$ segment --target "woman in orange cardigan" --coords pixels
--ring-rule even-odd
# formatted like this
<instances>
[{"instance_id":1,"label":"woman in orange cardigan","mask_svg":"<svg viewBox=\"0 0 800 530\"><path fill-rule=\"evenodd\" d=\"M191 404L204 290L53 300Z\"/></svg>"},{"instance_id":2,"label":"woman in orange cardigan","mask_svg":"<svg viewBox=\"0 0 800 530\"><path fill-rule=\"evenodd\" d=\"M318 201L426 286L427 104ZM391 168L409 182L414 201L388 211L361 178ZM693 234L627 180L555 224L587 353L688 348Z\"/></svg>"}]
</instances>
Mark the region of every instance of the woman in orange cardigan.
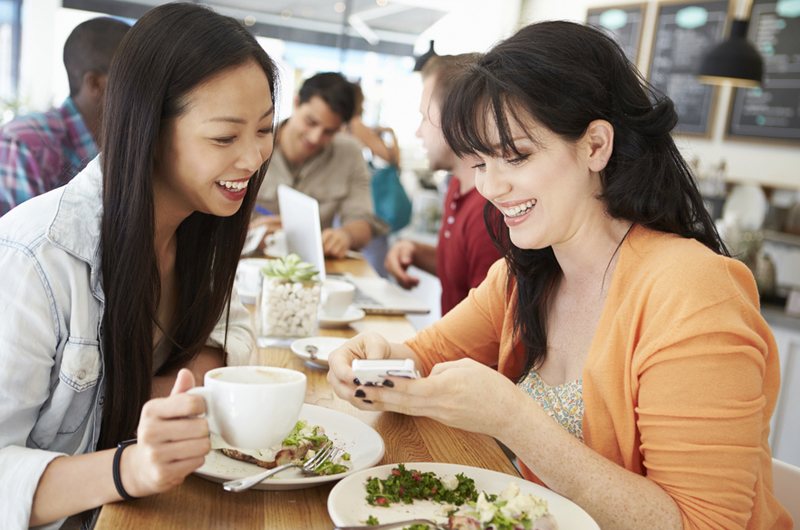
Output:
<instances>
[{"instance_id":1,"label":"woman in orange cardigan","mask_svg":"<svg viewBox=\"0 0 800 530\"><path fill-rule=\"evenodd\" d=\"M469 70L446 97L442 113L445 138L456 153L476 158L477 188L487 199L486 222L505 259L495 264L485 281L443 319L400 346L371 333L357 337L331 354L329 379L338 395L367 410L386 410L430 417L449 425L494 436L516 452L526 478L542 483L583 507L604 528L707 528L752 529L791 528L791 518L773 496L769 428L780 385L778 354L773 336L759 312L755 282L744 265L728 257L688 169L669 134L678 120L671 100L650 90L613 40L595 29L565 21L530 25L495 47ZM349 366L353 358L411 358L428 377L418 380L391 378L384 388L360 386Z\"/></svg>"}]
</instances>

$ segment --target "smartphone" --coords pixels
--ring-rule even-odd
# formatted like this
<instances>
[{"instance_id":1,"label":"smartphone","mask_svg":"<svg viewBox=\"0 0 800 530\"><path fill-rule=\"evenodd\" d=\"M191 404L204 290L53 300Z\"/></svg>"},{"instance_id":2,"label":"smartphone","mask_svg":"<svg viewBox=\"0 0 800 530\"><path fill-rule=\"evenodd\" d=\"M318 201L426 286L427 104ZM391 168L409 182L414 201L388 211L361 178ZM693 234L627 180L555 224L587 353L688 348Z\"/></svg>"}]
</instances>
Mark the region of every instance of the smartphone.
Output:
<instances>
[{"instance_id":1,"label":"smartphone","mask_svg":"<svg viewBox=\"0 0 800 530\"><path fill-rule=\"evenodd\" d=\"M371 386L381 386L386 377L402 377L414 379L419 378L419 374L415 367L413 360L409 359L353 359L351 368L362 385Z\"/></svg>"}]
</instances>

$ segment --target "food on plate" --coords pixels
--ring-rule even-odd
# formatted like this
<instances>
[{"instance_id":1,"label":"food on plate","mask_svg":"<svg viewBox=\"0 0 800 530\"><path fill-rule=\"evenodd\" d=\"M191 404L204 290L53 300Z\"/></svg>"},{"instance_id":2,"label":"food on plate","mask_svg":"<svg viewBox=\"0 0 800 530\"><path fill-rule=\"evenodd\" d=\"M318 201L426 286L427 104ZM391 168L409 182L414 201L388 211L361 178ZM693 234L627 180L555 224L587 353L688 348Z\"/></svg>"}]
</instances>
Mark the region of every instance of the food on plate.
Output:
<instances>
[{"instance_id":1,"label":"food on plate","mask_svg":"<svg viewBox=\"0 0 800 530\"><path fill-rule=\"evenodd\" d=\"M548 502L532 494L522 494L518 485L512 480L504 491L498 495L483 492L477 493L473 480L461 474L451 477L439 478L432 472L423 473L413 470L407 470L403 464L399 464L387 479L370 478L366 485L368 503L375 506L386 506L400 502L409 504L417 500L431 501L444 505L436 514L448 517L449 527L453 530L558 530L558 524L553 515L548 512ZM371 514L366 522L369 526L379 524L378 519ZM427 525L420 524L410 526L405 530L425 530Z\"/></svg>"},{"instance_id":2,"label":"food on plate","mask_svg":"<svg viewBox=\"0 0 800 530\"><path fill-rule=\"evenodd\" d=\"M406 470L404 464L399 464L388 478L383 480L374 477L369 480L366 486L368 504L382 506L397 502L412 503L415 499L424 500L430 500L440 503L446 503L460 506L470 499L477 499L477 492L474 485L474 481L461 474L441 480L432 472L421 472L414 470Z\"/></svg>"},{"instance_id":3,"label":"food on plate","mask_svg":"<svg viewBox=\"0 0 800 530\"><path fill-rule=\"evenodd\" d=\"M300 419L290 434L285 438L280 446L257 450L248 450L234 447L227 444L219 437L212 435L212 449L218 450L227 457L257 465L269 469L292 462L301 464L313 458L316 452L330 441L322 426L310 426L306 420ZM349 453L344 453L333 461L327 459L317 471L317 475L331 475L346 472L350 468L342 462L349 461L350 457Z\"/></svg>"},{"instance_id":4,"label":"food on plate","mask_svg":"<svg viewBox=\"0 0 800 530\"><path fill-rule=\"evenodd\" d=\"M480 493L476 502L468 504L472 509L460 515L455 515L450 518L450 525L453 530L478 530L483 529L504 530L557 530L558 526L556 520L548 511L548 502L538 497L530 494L521 494L518 486L515 482L511 481L505 491L498 495L488 495L484 492Z\"/></svg>"}]
</instances>

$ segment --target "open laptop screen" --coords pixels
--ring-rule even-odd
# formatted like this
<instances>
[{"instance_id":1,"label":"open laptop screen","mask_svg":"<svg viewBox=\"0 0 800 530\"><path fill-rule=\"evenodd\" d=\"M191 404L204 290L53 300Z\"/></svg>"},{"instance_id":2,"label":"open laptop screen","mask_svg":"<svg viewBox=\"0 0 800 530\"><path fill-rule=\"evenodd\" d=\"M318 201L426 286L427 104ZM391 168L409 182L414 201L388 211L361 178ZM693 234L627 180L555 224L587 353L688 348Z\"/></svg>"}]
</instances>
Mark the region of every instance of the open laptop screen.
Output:
<instances>
[{"instance_id":1,"label":"open laptop screen","mask_svg":"<svg viewBox=\"0 0 800 530\"><path fill-rule=\"evenodd\" d=\"M320 271L320 279L325 280L325 262L322 244L318 201L285 185L278 185L278 195L282 227L286 235L287 252L298 254L302 260L312 264ZM349 276L342 278L355 284L357 291L353 304L370 314L404 314L408 313L425 314L431 312L426 304L384 278L363 278ZM365 295L360 297L358 291Z\"/></svg>"},{"instance_id":2,"label":"open laptop screen","mask_svg":"<svg viewBox=\"0 0 800 530\"><path fill-rule=\"evenodd\" d=\"M321 237L321 229L319 213L319 205L317 200L281 183L278 187L278 196L282 228L286 237L286 245L288 253L295 253L304 261L314 265L319 272L320 281L325 279L325 263Z\"/></svg>"}]
</instances>

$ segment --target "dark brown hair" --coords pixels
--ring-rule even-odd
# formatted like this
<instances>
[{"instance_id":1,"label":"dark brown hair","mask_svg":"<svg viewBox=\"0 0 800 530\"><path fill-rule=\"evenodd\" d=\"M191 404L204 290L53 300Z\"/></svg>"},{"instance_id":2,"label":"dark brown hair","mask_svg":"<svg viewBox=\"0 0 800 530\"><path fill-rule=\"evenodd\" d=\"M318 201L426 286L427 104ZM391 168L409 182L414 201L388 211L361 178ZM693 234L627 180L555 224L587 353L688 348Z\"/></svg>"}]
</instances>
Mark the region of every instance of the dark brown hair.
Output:
<instances>
[{"instance_id":1,"label":"dark brown hair","mask_svg":"<svg viewBox=\"0 0 800 530\"><path fill-rule=\"evenodd\" d=\"M316 96L320 97L328 106L330 110L339 116L343 122L348 122L353 116L356 109L355 95L351 83L340 74L335 72L327 72L317 74L307 79L301 87L298 93L299 104L301 105L309 101Z\"/></svg>"},{"instance_id":2,"label":"dark brown hair","mask_svg":"<svg viewBox=\"0 0 800 530\"><path fill-rule=\"evenodd\" d=\"M580 140L591 122L599 119L608 121L614 128L613 152L601 176L601 196L609 215L656 230L696 239L717 253L727 254L686 163L680 154L670 134L678 121L672 100L650 88L613 40L594 28L564 21L531 24L499 44L461 74L443 102L442 125L445 139L457 155L480 153L489 156L521 156L514 143L507 114L536 142L527 124L531 118L569 142ZM540 249L520 249L512 243L502 216L490 202L486 204L484 216L495 244L506 259L509 279L516 281L518 288L514 321L515 334L525 347L522 376L545 360L547 352L547 309L550 295L561 276L561 270L551 247ZM501 146L491 145L489 128L497 124Z\"/></svg>"},{"instance_id":3,"label":"dark brown hair","mask_svg":"<svg viewBox=\"0 0 800 530\"><path fill-rule=\"evenodd\" d=\"M168 124L187 110L187 95L196 87L221 71L253 61L261 67L268 79L274 106L276 78L274 63L244 26L234 19L195 4L173 3L151 9L134 25L121 44L110 72L104 111L102 267L105 309L101 331L105 379L103 419L98 449L108 448L135 433L142 405L150 398L153 373L153 339L161 287L154 242L153 168L156 154ZM246 236L249 216L268 165L267 160L251 179L242 206L236 214L225 218L194 211L178 228L175 269L179 284L179 296L172 328L164 333L171 346L170 353L160 373L179 367L195 357L228 307L237 264Z\"/></svg>"},{"instance_id":4,"label":"dark brown hair","mask_svg":"<svg viewBox=\"0 0 800 530\"><path fill-rule=\"evenodd\" d=\"M481 53L466 53L458 55L437 55L433 56L426 62L421 71L422 79L436 78L436 87L432 95L432 99L441 105L445 95L449 93L461 73L471 64L475 62L481 57Z\"/></svg>"},{"instance_id":5,"label":"dark brown hair","mask_svg":"<svg viewBox=\"0 0 800 530\"><path fill-rule=\"evenodd\" d=\"M359 83L353 82L351 85L353 91L354 101L354 109L352 117L360 117L363 112L363 105L365 97L364 96L363 91Z\"/></svg>"}]
</instances>

